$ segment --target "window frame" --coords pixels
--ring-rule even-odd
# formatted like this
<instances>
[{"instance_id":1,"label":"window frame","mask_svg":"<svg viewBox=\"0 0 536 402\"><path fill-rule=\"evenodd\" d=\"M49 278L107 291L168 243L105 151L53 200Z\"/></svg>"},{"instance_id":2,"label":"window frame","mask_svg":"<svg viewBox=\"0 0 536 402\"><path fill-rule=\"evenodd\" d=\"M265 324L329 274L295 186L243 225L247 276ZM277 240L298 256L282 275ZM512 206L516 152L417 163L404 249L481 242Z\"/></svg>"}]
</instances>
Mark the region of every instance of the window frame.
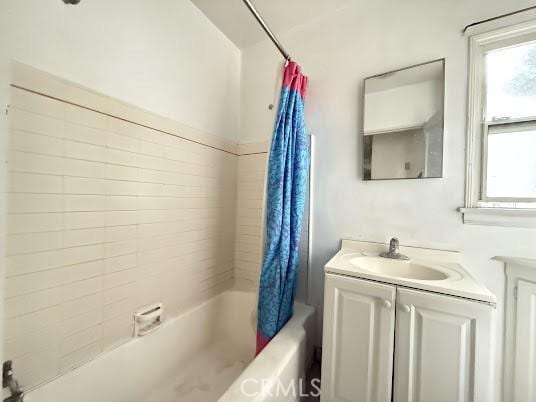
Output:
<instances>
[{"instance_id":1,"label":"window frame","mask_svg":"<svg viewBox=\"0 0 536 402\"><path fill-rule=\"evenodd\" d=\"M465 208L459 209L464 215L464 223L506 226L536 227L536 199L522 198L497 198L486 197L486 190L487 138L489 134L489 127L525 124L527 120L536 124L536 118L512 119L502 119L490 124L486 117L485 57L486 53L493 50L517 45L522 43L536 41L536 20L533 20L474 35L469 38L469 68L468 113L466 155L466 175ZM523 216L531 219L522 220Z\"/></svg>"}]
</instances>

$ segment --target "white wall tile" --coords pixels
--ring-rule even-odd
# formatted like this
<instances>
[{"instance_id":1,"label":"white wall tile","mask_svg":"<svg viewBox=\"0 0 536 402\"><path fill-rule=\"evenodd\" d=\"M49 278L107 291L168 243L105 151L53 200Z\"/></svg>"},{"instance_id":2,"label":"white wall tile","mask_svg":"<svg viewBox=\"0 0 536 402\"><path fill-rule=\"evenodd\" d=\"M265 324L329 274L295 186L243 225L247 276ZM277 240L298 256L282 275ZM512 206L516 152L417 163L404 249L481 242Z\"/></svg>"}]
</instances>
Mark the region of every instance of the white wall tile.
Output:
<instances>
[{"instance_id":1,"label":"white wall tile","mask_svg":"<svg viewBox=\"0 0 536 402\"><path fill-rule=\"evenodd\" d=\"M64 158L29 153L11 150L8 156L8 170L12 172L23 172L43 174L62 175L65 162Z\"/></svg>"},{"instance_id":2,"label":"white wall tile","mask_svg":"<svg viewBox=\"0 0 536 402\"><path fill-rule=\"evenodd\" d=\"M63 284L66 279L63 269L57 268L59 269L54 269L42 271L25 275L22 275L6 278L6 297L8 298L22 295L60 286Z\"/></svg>"},{"instance_id":3,"label":"white wall tile","mask_svg":"<svg viewBox=\"0 0 536 402\"><path fill-rule=\"evenodd\" d=\"M120 285L103 291L102 299L104 305L109 305L113 303L127 298L131 296L136 294L137 286L135 282L130 282L123 285Z\"/></svg>"},{"instance_id":4,"label":"white wall tile","mask_svg":"<svg viewBox=\"0 0 536 402\"><path fill-rule=\"evenodd\" d=\"M10 102L11 107L24 111L31 112L58 119L63 120L65 114L64 107L64 103L44 96L36 96L34 94L24 90L16 88L12 88Z\"/></svg>"},{"instance_id":5,"label":"white wall tile","mask_svg":"<svg viewBox=\"0 0 536 402\"><path fill-rule=\"evenodd\" d=\"M138 197L134 196L111 195L107 197L107 211L134 211L138 210Z\"/></svg>"},{"instance_id":6,"label":"white wall tile","mask_svg":"<svg viewBox=\"0 0 536 402\"><path fill-rule=\"evenodd\" d=\"M91 211L89 212L67 212L63 214L63 221L64 229L68 230L75 229L89 228L100 227L105 227L106 212L99 212Z\"/></svg>"},{"instance_id":7,"label":"white wall tile","mask_svg":"<svg viewBox=\"0 0 536 402\"><path fill-rule=\"evenodd\" d=\"M74 282L96 277L101 277L104 272L104 266L105 268L104 260L96 260L94 261L86 262L63 267L62 272L63 277L64 275L64 282L67 283Z\"/></svg>"},{"instance_id":8,"label":"white wall tile","mask_svg":"<svg viewBox=\"0 0 536 402\"><path fill-rule=\"evenodd\" d=\"M115 211L111 212L107 212L105 216L105 225L108 227L113 226L128 225L137 224L138 220L138 211Z\"/></svg>"},{"instance_id":9,"label":"white wall tile","mask_svg":"<svg viewBox=\"0 0 536 402\"><path fill-rule=\"evenodd\" d=\"M63 234L60 230L55 232L28 233L26 234L13 234L8 236L7 249L7 255L25 254L57 249L62 248L62 242Z\"/></svg>"},{"instance_id":10,"label":"white wall tile","mask_svg":"<svg viewBox=\"0 0 536 402\"><path fill-rule=\"evenodd\" d=\"M104 321L102 327L102 346L103 350L107 350L113 348L118 344L124 341L133 335L132 319L130 317L127 319L124 317L116 317L112 320L108 321Z\"/></svg>"},{"instance_id":11,"label":"white wall tile","mask_svg":"<svg viewBox=\"0 0 536 402\"><path fill-rule=\"evenodd\" d=\"M71 123L65 123L65 139L70 140L102 146L106 146L106 131L96 129L89 127Z\"/></svg>"},{"instance_id":12,"label":"white wall tile","mask_svg":"<svg viewBox=\"0 0 536 402\"><path fill-rule=\"evenodd\" d=\"M5 303L5 314L8 319L14 317L20 316L51 307L59 304L61 300L61 293L59 288L51 288L10 298L6 298Z\"/></svg>"},{"instance_id":13,"label":"white wall tile","mask_svg":"<svg viewBox=\"0 0 536 402\"><path fill-rule=\"evenodd\" d=\"M60 213L44 213L42 214L12 214L8 215L8 225L9 233L14 234L21 233L44 232L63 230L63 215Z\"/></svg>"},{"instance_id":14,"label":"white wall tile","mask_svg":"<svg viewBox=\"0 0 536 402\"><path fill-rule=\"evenodd\" d=\"M77 177L65 177L64 180L64 190L63 190L65 194L95 195L107 195L107 184L106 180L102 179L98 179Z\"/></svg>"},{"instance_id":15,"label":"white wall tile","mask_svg":"<svg viewBox=\"0 0 536 402\"><path fill-rule=\"evenodd\" d=\"M27 355L23 357L16 359L17 365L17 375L20 382L24 384L38 385L51 380L59 374L59 363L56 357L58 352L56 347L46 349L36 354Z\"/></svg>"},{"instance_id":16,"label":"white wall tile","mask_svg":"<svg viewBox=\"0 0 536 402\"><path fill-rule=\"evenodd\" d=\"M73 159L64 159L64 172L65 176L83 177L90 178L106 178L106 164L103 163L90 161Z\"/></svg>"},{"instance_id":17,"label":"white wall tile","mask_svg":"<svg viewBox=\"0 0 536 402\"><path fill-rule=\"evenodd\" d=\"M109 179L116 180L133 181L137 181L139 176L139 172L138 168L118 165L114 165L108 164L106 167L106 178Z\"/></svg>"},{"instance_id":18,"label":"white wall tile","mask_svg":"<svg viewBox=\"0 0 536 402\"><path fill-rule=\"evenodd\" d=\"M136 252L138 248L138 244L137 239L132 239L126 240L116 242L106 243L105 246L105 255L107 258L125 255L127 254L131 254Z\"/></svg>"},{"instance_id":19,"label":"white wall tile","mask_svg":"<svg viewBox=\"0 0 536 402\"><path fill-rule=\"evenodd\" d=\"M60 358L60 372L64 373L85 363L91 360L96 357L101 351L100 342L96 342L82 348L65 355Z\"/></svg>"},{"instance_id":20,"label":"white wall tile","mask_svg":"<svg viewBox=\"0 0 536 402\"><path fill-rule=\"evenodd\" d=\"M234 273L236 172L237 157L154 130L14 88L10 130L11 147L8 158L9 171L7 287L5 292L7 353L14 358L26 386L31 387L80 365L107 349L132 336L132 314L145 304L163 301L171 314L182 311L231 286ZM242 190L247 204L257 205L248 196L249 187ZM249 229L240 234L245 246L251 233Z\"/></svg>"},{"instance_id":21,"label":"white wall tile","mask_svg":"<svg viewBox=\"0 0 536 402\"><path fill-rule=\"evenodd\" d=\"M98 228L90 228L84 229L68 230L64 231L63 240L63 247L69 248L72 247L97 244L104 243L104 230L103 226Z\"/></svg>"},{"instance_id":22,"label":"white wall tile","mask_svg":"<svg viewBox=\"0 0 536 402\"><path fill-rule=\"evenodd\" d=\"M86 296L92 295L101 291L103 282L101 277L95 277L83 280L74 282L67 284L62 287L61 292L62 301L65 302L77 299Z\"/></svg>"},{"instance_id":23,"label":"white wall tile","mask_svg":"<svg viewBox=\"0 0 536 402\"><path fill-rule=\"evenodd\" d=\"M102 146L79 142L71 141L67 140L65 143L65 157L74 159L87 160L85 161L106 162L106 148Z\"/></svg>"},{"instance_id":24,"label":"white wall tile","mask_svg":"<svg viewBox=\"0 0 536 402\"><path fill-rule=\"evenodd\" d=\"M54 118L39 114L22 110L15 108L11 108L9 111L9 126L11 130L20 130L32 133L46 135L53 137L64 138L64 121L60 119Z\"/></svg>"},{"instance_id":25,"label":"white wall tile","mask_svg":"<svg viewBox=\"0 0 536 402\"><path fill-rule=\"evenodd\" d=\"M55 345L59 340L59 334L56 326L49 326L36 331L27 332L19 334L19 336L10 339L5 342L5 359L13 359L21 357L30 356L30 357L38 355L44 350L50 349L51 345Z\"/></svg>"},{"instance_id":26,"label":"white wall tile","mask_svg":"<svg viewBox=\"0 0 536 402\"><path fill-rule=\"evenodd\" d=\"M267 154L262 154L239 156L237 175L238 180L237 191L237 206L236 227L235 264L236 270L235 274L237 287L257 291L262 262L262 212L264 200L266 161Z\"/></svg>"},{"instance_id":27,"label":"white wall tile","mask_svg":"<svg viewBox=\"0 0 536 402\"><path fill-rule=\"evenodd\" d=\"M102 322L102 306L99 304L93 304L91 305L87 304L87 299L81 298L74 301L79 308L75 309L66 304L62 304L65 310L65 313L70 315L62 321L60 326L62 337L67 337L85 329L98 325ZM80 302L78 306L76 302Z\"/></svg>"},{"instance_id":28,"label":"white wall tile","mask_svg":"<svg viewBox=\"0 0 536 402\"><path fill-rule=\"evenodd\" d=\"M101 337L101 325L97 325L76 333L64 338L61 342L60 349L60 354L63 356L70 354L89 345L94 344L100 341Z\"/></svg>"},{"instance_id":29,"label":"white wall tile","mask_svg":"<svg viewBox=\"0 0 536 402\"><path fill-rule=\"evenodd\" d=\"M31 213L54 212L61 212L63 209L63 195L43 194L29 194L11 193L8 197L8 205L9 213Z\"/></svg>"},{"instance_id":30,"label":"white wall tile","mask_svg":"<svg viewBox=\"0 0 536 402\"><path fill-rule=\"evenodd\" d=\"M75 105L65 104L65 120L74 124L94 128L102 130L106 130L109 124L108 122L109 118L105 115L98 113L93 112L93 111L76 106Z\"/></svg>"},{"instance_id":31,"label":"white wall tile","mask_svg":"<svg viewBox=\"0 0 536 402\"><path fill-rule=\"evenodd\" d=\"M94 325L98 325L100 321L102 306L102 293L94 293L74 299L65 301L60 305L62 337L90 327ZM86 318L89 318L90 325L85 326L80 316L84 314Z\"/></svg>"},{"instance_id":32,"label":"white wall tile","mask_svg":"<svg viewBox=\"0 0 536 402\"><path fill-rule=\"evenodd\" d=\"M137 237L138 233L138 225L126 225L124 226L119 226L107 227L105 231L105 235L104 237L107 242L113 242L133 239Z\"/></svg>"},{"instance_id":33,"label":"white wall tile","mask_svg":"<svg viewBox=\"0 0 536 402\"><path fill-rule=\"evenodd\" d=\"M12 129L10 135L10 149L23 152L27 152L47 155L58 156L62 157L64 154L64 141L62 138L58 138Z\"/></svg>"},{"instance_id":34,"label":"white wall tile","mask_svg":"<svg viewBox=\"0 0 536 402\"><path fill-rule=\"evenodd\" d=\"M7 257L7 277L18 275L22 275L34 272L60 267L62 266L62 250L52 250L43 252L10 256Z\"/></svg>"},{"instance_id":35,"label":"white wall tile","mask_svg":"<svg viewBox=\"0 0 536 402\"><path fill-rule=\"evenodd\" d=\"M134 153L138 152L139 147L139 143L137 139L123 135L119 135L109 132L107 135L107 141L106 143L108 148L116 149L133 152Z\"/></svg>"},{"instance_id":36,"label":"white wall tile","mask_svg":"<svg viewBox=\"0 0 536 402\"><path fill-rule=\"evenodd\" d=\"M8 179L8 190L12 193L39 193L44 194L48 193L55 194L61 194L63 190L63 177L59 175L49 175L25 173L10 173Z\"/></svg>"},{"instance_id":37,"label":"white wall tile","mask_svg":"<svg viewBox=\"0 0 536 402\"><path fill-rule=\"evenodd\" d=\"M107 187L106 191L107 195L128 195L133 196L138 195L139 190L139 186L144 184L133 181L118 180L114 180L108 179L106 181Z\"/></svg>"},{"instance_id":38,"label":"white wall tile","mask_svg":"<svg viewBox=\"0 0 536 402\"><path fill-rule=\"evenodd\" d=\"M153 156L158 158L163 159L164 155L164 146L160 144L157 143L140 140L139 143L139 152L140 154Z\"/></svg>"},{"instance_id":39,"label":"white wall tile","mask_svg":"<svg viewBox=\"0 0 536 402\"><path fill-rule=\"evenodd\" d=\"M63 199L64 199L64 206L63 210L67 212L80 212L99 211L103 211L107 210L107 197L98 195L65 195Z\"/></svg>"},{"instance_id":40,"label":"white wall tile","mask_svg":"<svg viewBox=\"0 0 536 402\"><path fill-rule=\"evenodd\" d=\"M106 161L111 164L121 165L125 166L138 167L139 165L139 159L138 154L130 151L119 150L119 149L108 148L106 151Z\"/></svg>"},{"instance_id":41,"label":"white wall tile","mask_svg":"<svg viewBox=\"0 0 536 402\"><path fill-rule=\"evenodd\" d=\"M104 257L104 244L98 244L96 245L91 245L75 247L68 248L62 250L62 264L65 266L73 265L85 262L93 261L105 258Z\"/></svg>"}]
</instances>

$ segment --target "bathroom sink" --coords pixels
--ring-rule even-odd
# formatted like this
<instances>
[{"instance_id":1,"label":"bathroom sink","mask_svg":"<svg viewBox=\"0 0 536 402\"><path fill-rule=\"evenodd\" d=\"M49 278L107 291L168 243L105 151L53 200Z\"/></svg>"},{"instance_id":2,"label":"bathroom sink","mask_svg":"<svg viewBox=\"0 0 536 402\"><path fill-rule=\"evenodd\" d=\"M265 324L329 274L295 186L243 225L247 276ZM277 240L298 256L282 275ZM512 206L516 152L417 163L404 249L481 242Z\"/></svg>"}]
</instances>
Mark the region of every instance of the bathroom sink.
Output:
<instances>
[{"instance_id":1,"label":"bathroom sink","mask_svg":"<svg viewBox=\"0 0 536 402\"><path fill-rule=\"evenodd\" d=\"M412 247L397 247L395 239L391 239L390 243L386 244L343 239L340 251L324 265L326 275L337 275L390 285L453 296L495 304L497 299L491 292L477 282L466 270L461 263L461 256L455 251L440 250ZM392 258L380 256L384 254Z\"/></svg>"},{"instance_id":2,"label":"bathroom sink","mask_svg":"<svg viewBox=\"0 0 536 402\"><path fill-rule=\"evenodd\" d=\"M350 264L359 269L379 275L388 277L401 278L424 281L439 281L447 279L453 276L458 276L457 273L442 267L429 265L424 263L416 262L409 260L398 260L390 259L374 256L357 256L354 254L345 258Z\"/></svg>"}]
</instances>

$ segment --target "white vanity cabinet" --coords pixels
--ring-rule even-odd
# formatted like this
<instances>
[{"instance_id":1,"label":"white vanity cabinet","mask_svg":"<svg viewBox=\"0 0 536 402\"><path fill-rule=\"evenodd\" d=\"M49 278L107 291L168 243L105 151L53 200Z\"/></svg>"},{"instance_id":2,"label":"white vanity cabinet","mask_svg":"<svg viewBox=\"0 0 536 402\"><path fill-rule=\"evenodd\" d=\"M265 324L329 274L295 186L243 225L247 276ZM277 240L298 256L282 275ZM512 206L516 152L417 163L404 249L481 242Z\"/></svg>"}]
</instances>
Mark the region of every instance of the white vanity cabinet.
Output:
<instances>
[{"instance_id":1,"label":"white vanity cabinet","mask_svg":"<svg viewBox=\"0 0 536 402\"><path fill-rule=\"evenodd\" d=\"M322 373L322 401L363 401L386 402L391 401L396 287L337 275L326 275L325 292Z\"/></svg>"},{"instance_id":2,"label":"white vanity cabinet","mask_svg":"<svg viewBox=\"0 0 536 402\"><path fill-rule=\"evenodd\" d=\"M322 402L404 402L408 401L433 402L460 402L464 401L487 402L491 400L490 388L490 343L492 306L481 302L362 279L327 273L325 287L323 348L322 371Z\"/></svg>"},{"instance_id":3,"label":"white vanity cabinet","mask_svg":"<svg viewBox=\"0 0 536 402\"><path fill-rule=\"evenodd\" d=\"M490 402L490 377L491 373L490 354L491 316L493 308L483 303L416 290L397 287L397 298L395 340L394 394L393 400L397 402L454 402L473 401Z\"/></svg>"},{"instance_id":4,"label":"white vanity cabinet","mask_svg":"<svg viewBox=\"0 0 536 402\"><path fill-rule=\"evenodd\" d=\"M500 257L496 259L505 262L505 272L507 277L506 300L505 345L503 372L503 402L536 402L536 259L524 259L509 257Z\"/></svg>"}]
</instances>

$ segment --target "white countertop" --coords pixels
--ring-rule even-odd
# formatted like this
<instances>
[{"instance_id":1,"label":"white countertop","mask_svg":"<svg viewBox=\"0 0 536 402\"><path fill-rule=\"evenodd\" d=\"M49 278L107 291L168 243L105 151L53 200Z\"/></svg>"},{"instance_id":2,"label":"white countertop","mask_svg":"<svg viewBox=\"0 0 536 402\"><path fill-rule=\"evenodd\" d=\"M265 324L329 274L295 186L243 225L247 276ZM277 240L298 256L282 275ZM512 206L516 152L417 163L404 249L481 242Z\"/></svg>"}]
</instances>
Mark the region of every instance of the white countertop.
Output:
<instances>
[{"instance_id":1,"label":"white countertop","mask_svg":"<svg viewBox=\"0 0 536 402\"><path fill-rule=\"evenodd\" d=\"M325 272L328 273L349 276L411 288L470 299L494 305L496 304L496 297L485 287L476 281L463 267L460 262L460 256L458 252L400 246L400 253L407 255L412 262L437 266L449 271L454 271L458 274L442 280L421 280L387 276L382 275L359 268L351 264L347 254L360 254L366 256L377 256L388 249L388 245L384 244L349 240L343 240L341 249L325 266Z\"/></svg>"}]
</instances>

